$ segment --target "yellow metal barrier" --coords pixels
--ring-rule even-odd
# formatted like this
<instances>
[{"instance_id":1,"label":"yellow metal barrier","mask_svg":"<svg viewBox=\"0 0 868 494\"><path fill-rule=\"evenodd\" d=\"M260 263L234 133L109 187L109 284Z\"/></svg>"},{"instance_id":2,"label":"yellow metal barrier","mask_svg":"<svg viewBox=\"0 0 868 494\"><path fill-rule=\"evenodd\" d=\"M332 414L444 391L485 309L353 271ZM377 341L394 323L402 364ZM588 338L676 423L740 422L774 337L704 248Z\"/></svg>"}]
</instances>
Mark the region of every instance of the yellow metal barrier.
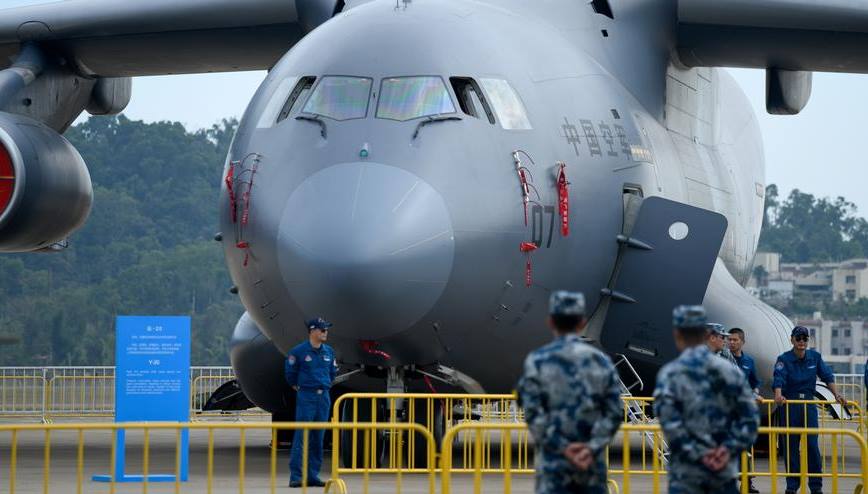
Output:
<instances>
[{"instance_id":1,"label":"yellow metal barrier","mask_svg":"<svg viewBox=\"0 0 868 494\"><path fill-rule=\"evenodd\" d=\"M44 418L46 401L47 385L43 375L0 375L0 416L29 417Z\"/></svg>"},{"instance_id":2,"label":"yellow metal barrier","mask_svg":"<svg viewBox=\"0 0 868 494\"><path fill-rule=\"evenodd\" d=\"M845 472L833 455L830 470L819 474L807 474L806 449L802 449L801 459L802 467L800 473L781 473L775 450L771 451L768 471L750 471L744 468L741 473L741 492L746 493L748 476L770 478L772 494L782 491L777 484L779 479L790 477L800 477L802 492L807 492L807 478L818 477L831 479L831 492L835 494L842 492L841 479L854 479L860 482L855 492L862 492L862 487L868 485L868 447L864 438L857 432L849 429L796 429L765 427L759 429L759 434L769 436L773 445L780 435L797 435L804 444L810 435L828 436L836 446L845 438L851 439L858 449L859 472ZM638 469L633 468L631 441L637 436L653 435L658 438L663 436L659 426L625 424L620 429L621 439L620 464L619 469L609 465L609 489L611 493L630 493L636 477L650 478L652 493L659 494L662 489L661 480L667 474L657 456L653 457L650 469L643 466ZM464 472L452 466L452 459L455 455L453 444L460 435L473 436L475 451L481 451L484 444L483 432L497 432L510 435L525 428L524 424L499 424L465 423L450 429L444 438L441 474L441 493L450 494L452 490L452 475ZM476 454L470 472L473 476L473 494L482 493L483 476L488 473L502 474L503 483L496 491L510 494L513 489L513 475L520 472L513 468L511 454L503 457L506 461L497 472L486 471L481 455ZM510 451L510 442L504 442L504 449ZM743 464L747 464L747 452L742 455Z\"/></svg>"},{"instance_id":3,"label":"yellow metal barrier","mask_svg":"<svg viewBox=\"0 0 868 494\"><path fill-rule=\"evenodd\" d=\"M838 390L848 401L853 401L859 403L861 411L866 411L866 390L864 386L864 374L835 374L835 383Z\"/></svg>"},{"instance_id":4,"label":"yellow metal barrier","mask_svg":"<svg viewBox=\"0 0 868 494\"><path fill-rule=\"evenodd\" d=\"M263 419L270 416L271 414L259 408L241 411L205 411L204 409L211 394L228 381L235 378L222 375L200 375L193 378L191 382L191 409L190 413L191 421L202 420L206 419L211 420L218 418L239 420L243 418L250 418Z\"/></svg>"},{"instance_id":5,"label":"yellow metal barrier","mask_svg":"<svg viewBox=\"0 0 868 494\"><path fill-rule=\"evenodd\" d=\"M114 413L115 369L109 366L72 366L68 367L0 367L0 418L36 418L49 423L52 419L96 418L112 417ZM229 367L211 367L195 366L190 368L191 398L191 418L228 418L235 419L248 418L261 419L269 414L261 410L237 412L203 412L204 408L211 393L225 383L235 378L233 369Z\"/></svg>"},{"instance_id":6,"label":"yellow metal barrier","mask_svg":"<svg viewBox=\"0 0 868 494\"><path fill-rule=\"evenodd\" d=\"M114 375L78 375L74 376L62 375L51 377L48 381L48 388L46 404L45 420L62 417L114 417Z\"/></svg>"},{"instance_id":7,"label":"yellow metal barrier","mask_svg":"<svg viewBox=\"0 0 868 494\"><path fill-rule=\"evenodd\" d=\"M758 434L768 436L772 444L767 471L743 468L741 474L741 492L747 493L747 477L770 478L772 494L782 491L777 484L779 480L789 477L800 478L802 492L807 492L807 480L812 477L831 479L831 492L835 494L842 492L841 479L852 479L859 482L854 490L861 493L863 486L868 485L868 445L859 433L850 429L832 429L761 427ZM661 492L661 480L667 474L657 456L652 457L650 469L643 464L638 469L634 467L632 441L637 435L641 437L650 434L658 438L662 436L659 426L624 424L620 430L621 437L620 466L609 466L609 492L630 492L637 477L650 479L652 493L657 494ZM443 443L443 462L441 470L441 484L443 494L450 494L452 487L452 476L463 471L452 466L452 459L455 455L453 444L460 434L473 436L475 450L480 452L484 443L483 432L513 433L527 427L521 424L498 424L464 423L453 428L445 435ZM858 459L859 471L846 472L846 461L832 454L830 466L821 473L811 474L807 472L807 455L804 446L811 435L828 437L836 448L842 444L844 438L849 438L858 449ZM775 446L779 437L797 435L804 445L801 451L801 471L797 473L787 473L782 470ZM511 455L505 455L506 464L501 465L503 484L495 491L510 494L513 489L513 475L526 472L514 470ZM473 475L473 494L482 493L483 475L487 473L481 455L475 455L470 473ZM743 465L748 465L746 451L742 457ZM509 451L509 442L503 445Z\"/></svg>"},{"instance_id":8,"label":"yellow metal barrier","mask_svg":"<svg viewBox=\"0 0 868 494\"><path fill-rule=\"evenodd\" d=\"M148 475L152 470L151 460L153 455L152 434L159 431L174 432L172 442L174 449L172 460L175 478L174 492L179 493L186 487L195 492L201 492L200 486L191 481L187 486L180 481L182 430L207 432L207 450L205 492L212 494L214 490L215 454L215 431L237 431L239 435L237 476L238 480L237 492L243 493L247 484L247 475L254 463L248 461L246 438L247 432L257 430L270 432L272 444L276 444L277 431L282 430L303 431L302 492L307 493L308 442L310 430L365 432L364 444L370 444L375 431L389 429L420 435L430 454L431 460L423 471L428 474L427 491L434 494L436 486L436 476L433 461L434 442L429 432L417 424L395 424L275 423L120 423L116 424L26 424L12 425L0 424L0 435L9 434L9 494L16 494L18 487L19 447L22 433L43 433L42 493L50 493L52 468L52 438L64 432L76 434L75 481L75 492L79 494L93 489L85 487L85 439L88 432L110 432L111 454L103 466L107 471L114 472L116 454L114 437L118 431L135 432L140 431L142 435L142 453L141 464L143 479L141 490L146 494L149 488ZM274 494L277 490L277 450L271 447L268 459L268 492ZM347 484L336 475L326 483L325 493L347 494ZM362 492L367 494L370 489L372 468L363 467L361 471ZM402 474L406 472L399 466L395 473L395 491L400 493L402 489ZM65 480L59 492L73 492L72 482ZM109 484L109 492L115 494L118 485L113 478Z\"/></svg>"},{"instance_id":9,"label":"yellow metal barrier","mask_svg":"<svg viewBox=\"0 0 868 494\"><path fill-rule=\"evenodd\" d=\"M422 425L434 439L436 446L445 432L457 424L478 420L488 423L523 423L523 415L518 408L513 394L490 395L410 393L403 394L384 393L349 393L338 398L333 405L332 423L351 424L365 422L393 424L414 423ZM388 428L384 428L382 437L377 437L369 450L363 457L360 453L361 446L355 433L347 433L343 439L337 432L333 432L332 471L339 473L359 473L362 457L376 472L395 473L399 467L409 473L426 473L425 454L417 448L415 434L405 437ZM523 431L518 439L523 460L527 461L527 433ZM463 451L466 464L474 452L466 442ZM491 442L485 445L486 462L490 463ZM436 448L433 454L436 459Z\"/></svg>"}]
</instances>

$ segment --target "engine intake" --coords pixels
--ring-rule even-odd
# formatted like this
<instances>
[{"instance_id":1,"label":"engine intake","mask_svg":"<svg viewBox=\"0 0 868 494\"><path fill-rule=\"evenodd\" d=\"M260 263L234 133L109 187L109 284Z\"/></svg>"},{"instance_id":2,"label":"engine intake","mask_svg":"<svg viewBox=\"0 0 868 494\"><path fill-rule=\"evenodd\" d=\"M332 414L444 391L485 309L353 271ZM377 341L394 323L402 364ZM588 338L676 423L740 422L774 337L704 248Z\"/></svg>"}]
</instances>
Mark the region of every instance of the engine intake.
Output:
<instances>
[{"instance_id":1,"label":"engine intake","mask_svg":"<svg viewBox=\"0 0 868 494\"><path fill-rule=\"evenodd\" d=\"M45 249L62 240L82 225L89 215L93 199L92 185L86 165L77 150L62 136L50 128L27 117L0 112L0 252L27 252Z\"/></svg>"}]
</instances>

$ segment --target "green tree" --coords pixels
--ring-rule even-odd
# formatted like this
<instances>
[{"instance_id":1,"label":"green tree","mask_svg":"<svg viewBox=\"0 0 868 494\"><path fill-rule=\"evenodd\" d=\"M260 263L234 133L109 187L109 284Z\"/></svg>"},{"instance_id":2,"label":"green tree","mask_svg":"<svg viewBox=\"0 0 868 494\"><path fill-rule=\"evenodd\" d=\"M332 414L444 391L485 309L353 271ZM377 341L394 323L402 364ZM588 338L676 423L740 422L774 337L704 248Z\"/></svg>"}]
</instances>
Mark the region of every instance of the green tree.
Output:
<instances>
[{"instance_id":1,"label":"green tree","mask_svg":"<svg viewBox=\"0 0 868 494\"><path fill-rule=\"evenodd\" d=\"M243 309L237 298L227 291L231 283L223 261L221 247L211 240L216 229L216 210L222 167L238 122L228 119L206 130L188 133L180 123L162 122L148 124L121 116L92 118L70 129L65 136L80 150L91 171L95 195L94 209L86 225L72 236L70 249L58 254L0 255L0 334L21 336L21 343L0 350L0 365L93 365L114 363L114 317L127 314L169 314L190 315L193 320L193 363L208 365L228 364L228 344L232 330Z\"/></svg>"},{"instance_id":2,"label":"green tree","mask_svg":"<svg viewBox=\"0 0 868 494\"><path fill-rule=\"evenodd\" d=\"M857 207L841 196L833 200L826 198L818 198L810 194L802 192L797 189L792 191L786 200L778 202L777 189L773 184L767 188L764 227L760 243L760 250L781 253L783 262L820 262L837 261L864 256L868 249L868 228L864 219L857 216Z\"/></svg>"}]
</instances>

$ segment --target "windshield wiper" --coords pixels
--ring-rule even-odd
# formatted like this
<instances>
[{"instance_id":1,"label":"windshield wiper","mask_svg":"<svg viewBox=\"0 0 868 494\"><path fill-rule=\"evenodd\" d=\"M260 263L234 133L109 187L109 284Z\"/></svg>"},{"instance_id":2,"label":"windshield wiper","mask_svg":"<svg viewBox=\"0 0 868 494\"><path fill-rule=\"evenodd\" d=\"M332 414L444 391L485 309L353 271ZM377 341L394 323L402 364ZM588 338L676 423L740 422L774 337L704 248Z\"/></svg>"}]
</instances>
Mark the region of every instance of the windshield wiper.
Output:
<instances>
[{"instance_id":1,"label":"windshield wiper","mask_svg":"<svg viewBox=\"0 0 868 494\"><path fill-rule=\"evenodd\" d=\"M327 129L326 124L319 116L315 115L299 115L295 117L296 120L305 121L311 122L319 125L321 129L321 135L323 139L327 139Z\"/></svg>"},{"instance_id":2,"label":"windshield wiper","mask_svg":"<svg viewBox=\"0 0 868 494\"><path fill-rule=\"evenodd\" d=\"M454 115L434 115L426 118L418 123L412 137L412 140L416 140L422 128L427 125L439 122L454 121L462 121L462 118Z\"/></svg>"}]
</instances>

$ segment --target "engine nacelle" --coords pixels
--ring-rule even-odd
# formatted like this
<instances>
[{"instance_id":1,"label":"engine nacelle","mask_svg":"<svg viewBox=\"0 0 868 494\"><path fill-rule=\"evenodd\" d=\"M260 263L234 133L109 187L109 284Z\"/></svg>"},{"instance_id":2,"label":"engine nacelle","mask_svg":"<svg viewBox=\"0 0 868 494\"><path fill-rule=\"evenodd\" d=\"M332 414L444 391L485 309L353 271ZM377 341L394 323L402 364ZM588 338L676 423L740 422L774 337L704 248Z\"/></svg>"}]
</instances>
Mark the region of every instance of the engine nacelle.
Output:
<instances>
[{"instance_id":1,"label":"engine nacelle","mask_svg":"<svg viewBox=\"0 0 868 494\"><path fill-rule=\"evenodd\" d=\"M230 354L232 365L241 388L248 399L259 407L272 413L294 413L294 393L288 385L284 377L284 364L286 358L260 330L246 311L237 324L232 337Z\"/></svg>"},{"instance_id":2,"label":"engine nacelle","mask_svg":"<svg viewBox=\"0 0 868 494\"><path fill-rule=\"evenodd\" d=\"M45 249L62 240L82 225L88 217L93 200L93 190L87 167L77 150L62 136L47 126L27 117L0 112L0 252L26 252Z\"/></svg>"}]
</instances>

